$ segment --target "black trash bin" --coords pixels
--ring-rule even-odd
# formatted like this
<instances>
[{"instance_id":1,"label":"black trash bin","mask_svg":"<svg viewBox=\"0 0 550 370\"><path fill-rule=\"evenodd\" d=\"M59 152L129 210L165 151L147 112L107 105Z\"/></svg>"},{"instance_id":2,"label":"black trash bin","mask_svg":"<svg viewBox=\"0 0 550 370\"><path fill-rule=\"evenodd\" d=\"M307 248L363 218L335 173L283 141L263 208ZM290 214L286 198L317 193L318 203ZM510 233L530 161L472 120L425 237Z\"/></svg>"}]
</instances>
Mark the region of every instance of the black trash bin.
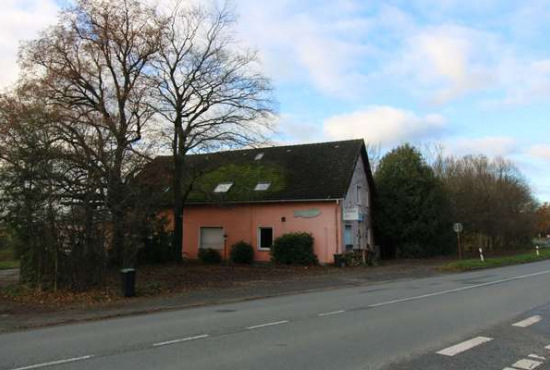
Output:
<instances>
[{"instance_id":1,"label":"black trash bin","mask_svg":"<svg viewBox=\"0 0 550 370\"><path fill-rule=\"evenodd\" d=\"M123 297L131 297L135 296L135 269L131 268L121 269L121 292Z\"/></svg>"},{"instance_id":2,"label":"black trash bin","mask_svg":"<svg viewBox=\"0 0 550 370\"><path fill-rule=\"evenodd\" d=\"M334 254L334 265L337 267L345 267L345 259L343 255L341 254Z\"/></svg>"}]
</instances>

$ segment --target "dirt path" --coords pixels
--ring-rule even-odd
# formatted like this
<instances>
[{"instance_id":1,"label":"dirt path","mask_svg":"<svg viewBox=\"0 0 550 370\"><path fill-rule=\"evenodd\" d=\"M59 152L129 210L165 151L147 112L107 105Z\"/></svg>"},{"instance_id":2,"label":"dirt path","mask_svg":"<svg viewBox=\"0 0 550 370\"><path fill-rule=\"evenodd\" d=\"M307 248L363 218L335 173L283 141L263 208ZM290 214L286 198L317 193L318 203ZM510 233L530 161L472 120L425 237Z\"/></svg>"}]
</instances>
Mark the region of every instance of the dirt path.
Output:
<instances>
[{"instance_id":1,"label":"dirt path","mask_svg":"<svg viewBox=\"0 0 550 370\"><path fill-rule=\"evenodd\" d=\"M17 283L19 276L19 269L8 269L6 270L0 270L0 288L3 287Z\"/></svg>"}]
</instances>

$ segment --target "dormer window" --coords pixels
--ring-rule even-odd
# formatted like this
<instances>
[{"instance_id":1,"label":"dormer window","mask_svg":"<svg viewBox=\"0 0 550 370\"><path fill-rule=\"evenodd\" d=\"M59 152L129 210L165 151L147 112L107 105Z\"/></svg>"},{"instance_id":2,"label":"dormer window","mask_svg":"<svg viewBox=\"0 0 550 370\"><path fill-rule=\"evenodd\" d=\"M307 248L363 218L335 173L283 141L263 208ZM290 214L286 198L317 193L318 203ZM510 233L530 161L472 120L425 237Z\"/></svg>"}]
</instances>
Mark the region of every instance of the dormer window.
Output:
<instances>
[{"instance_id":1,"label":"dormer window","mask_svg":"<svg viewBox=\"0 0 550 370\"><path fill-rule=\"evenodd\" d=\"M254 189L256 191L265 191L269 188L271 183L267 182L259 182Z\"/></svg>"},{"instance_id":2,"label":"dormer window","mask_svg":"<svg viewBox=\"0 0 550 370\"><path fill-rule=\"evenodd\" d=\"M214 190L214 193L225 193L229 191L233 184L232 182L227 182L223 183L219 183Z\"/></svg>"},{"instance_id":3,"label":"dormer window","mask_svg":"<svg viewBox=\"0 0 550 370\"><path fill-rule=\"evenodd\" d=\"M261 160L263 158L264 154L262 151L261 153L259 153L255 156L255 160Z\"/></svg>"}]
</instances>

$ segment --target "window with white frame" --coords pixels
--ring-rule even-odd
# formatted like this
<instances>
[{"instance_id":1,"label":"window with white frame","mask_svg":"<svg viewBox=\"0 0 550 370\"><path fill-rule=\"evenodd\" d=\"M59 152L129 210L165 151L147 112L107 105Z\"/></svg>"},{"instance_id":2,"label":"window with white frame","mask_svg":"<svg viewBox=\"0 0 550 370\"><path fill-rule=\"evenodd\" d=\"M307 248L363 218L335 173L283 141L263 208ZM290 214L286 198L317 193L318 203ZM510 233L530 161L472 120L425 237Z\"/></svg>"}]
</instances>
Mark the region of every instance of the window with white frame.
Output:
<instances>
[{"instance_id":1,"label":"window with white frame","mask_svg":"<svg viewBox=\"0 0 550 370\"><path fill-rule=\"evenodd\" d=\"M270 250L273 243L273 228L269 227L259 227L258 230L258 249L261 250Z\"/></svg>"},{"instance_id":2,"label":"window with white frame","mask_svg":"<svg viewBox=\"0 0 550 370\"><path fill-rule=\"evenodd\" d=\"M222 227L200 227L200 237L199 248L204 249L219 249L217 250L223 249L224 245L224 232Z\"/></svg>"},{"instance_id":3,"label":"window with white frame","mask_svg":"<svg viewBox=\"0 0 550 370\"><path fill-rule=\"evenodd\" d=\"M264 191L268 190L270 186L270 182L258 182L254 189L256 191Z\"/></svg>"},{"instance_id":4,"label":"window with white frame","mask_svg":"<svg viewBox=\"0 0 550 370\"><path fill-rule=\"evenodd\" d=\"M226 182L222 183L219 183L214 190L215 193L225 193L229 191L233 184L232 182Z\"/></svg>"}]
</instances>

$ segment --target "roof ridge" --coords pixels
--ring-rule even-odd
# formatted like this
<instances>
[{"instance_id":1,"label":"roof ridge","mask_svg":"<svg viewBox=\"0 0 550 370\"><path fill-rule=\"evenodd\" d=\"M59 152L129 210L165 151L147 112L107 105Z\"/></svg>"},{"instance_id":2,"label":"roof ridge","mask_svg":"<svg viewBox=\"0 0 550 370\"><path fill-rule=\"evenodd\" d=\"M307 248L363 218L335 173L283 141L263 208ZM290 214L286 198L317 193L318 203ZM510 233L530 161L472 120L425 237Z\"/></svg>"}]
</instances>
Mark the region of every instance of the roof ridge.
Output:
<instances>
[{"instance_id":1,"label":"roof ridge","mask_svg":"<svg viewBox=\"0 0 550 370\"><path fill-rule=\"evenodd\" d=\"M336 145L344 143L360 142L364 143L364 139L354 139L331 141L319 142L299 144L279 145L275 145L262 147L252 148L242 148L223 150L210 152L200 153L187 154L187 156L204 156L216 154L230 153L252 151L266 150L288 148L304 147L308 146L329 145ZM172 158L172 155L161 155L154 158Z\"/></svg>"}]
</instances>

